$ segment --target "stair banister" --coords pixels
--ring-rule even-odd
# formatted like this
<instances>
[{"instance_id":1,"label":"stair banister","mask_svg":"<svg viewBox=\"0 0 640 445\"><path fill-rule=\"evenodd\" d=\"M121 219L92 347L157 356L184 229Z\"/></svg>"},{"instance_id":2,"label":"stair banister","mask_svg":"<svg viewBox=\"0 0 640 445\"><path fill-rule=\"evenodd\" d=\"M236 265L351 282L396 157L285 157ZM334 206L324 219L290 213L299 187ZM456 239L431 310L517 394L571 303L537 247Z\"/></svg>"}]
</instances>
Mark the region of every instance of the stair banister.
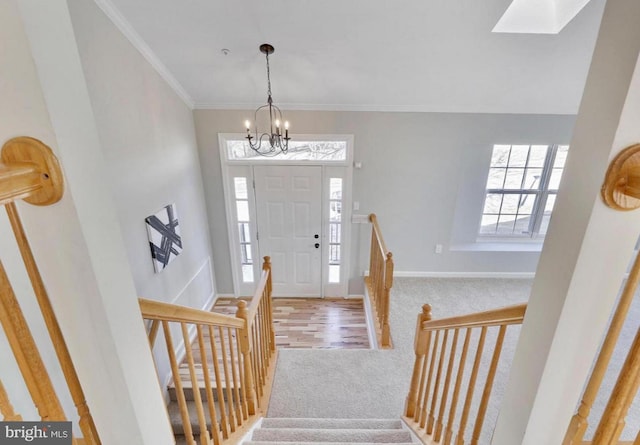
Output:
<instances>
[{"instance_id":1,"label":"stair banister","mask_svg":"<svg viewBox=\"0 0 640 445\"><path fill-rule=\"evenodd\" d=\"M404 418L409 426L425 444L465 444L465 435L469 427L472 445L480 443L481 435L508 325L522 324L527 304L522 304L478 313L433 320L431 305L425 304L417 318L414 348L415 358L410 386L405 405ZM481 386L477 385L488 331L497 328L496 340L486 373L484 382ZM480 330L470 370L466 368L473 330ZM478 395L480 399L474 421L470 424L472 402ZM461 408L458 404L463 387L466 388ZM461 334L465 334L461 352L458 347Z\"/></svg>"},{"instance_id":2,"label":"stair banister","mask_svg":"<svg viewBox=\"0 0 640 445\"><path fill-rule=\"evenodd\" d=\"M251 301L239 300L235 316L221 314L140 298L139 302L143 318L151 322L149 328L149 343L152 348L160 326L164 335L184 434L188 445L194 445L198 439L201 445L223 445L235 443L259 417L265 413L275 366L276 353L271 300L271 269L269 257L265 257L262 275ZM180 364L182 358L177 356L170 323L177 326L184 345L184 364ZM192 427L186 391L190 385L196 416L195 426ZM201 356L201 375L195 361L196 350ZM210 352L206 345L205 335L210 343ZM184 368L189 375L180 372ZM195 342L192 336L195 330ZM211 357L211 366L207 360Z\"/></svg>"}]
</instances>

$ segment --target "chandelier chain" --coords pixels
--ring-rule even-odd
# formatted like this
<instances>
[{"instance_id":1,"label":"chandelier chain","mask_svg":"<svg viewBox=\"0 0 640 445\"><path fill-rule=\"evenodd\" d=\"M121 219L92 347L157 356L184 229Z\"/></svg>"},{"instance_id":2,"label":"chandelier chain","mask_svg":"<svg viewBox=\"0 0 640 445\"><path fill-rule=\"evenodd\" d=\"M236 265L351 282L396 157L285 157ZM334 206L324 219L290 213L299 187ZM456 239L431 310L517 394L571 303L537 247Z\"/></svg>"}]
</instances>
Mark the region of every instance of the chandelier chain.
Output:
<instances>
[{"instance_id":1,"label":"chandelier chain","mask_svg":"<svg viewBox=\"0 0 640 445\"><path fill-rule=\"evenodd\" d=\"M271 97L272 93L271 92L270 71L269 58L269 54L267 52L266 57L267 76L268 86L268 97Z\"/></svg>"}]
</instances>

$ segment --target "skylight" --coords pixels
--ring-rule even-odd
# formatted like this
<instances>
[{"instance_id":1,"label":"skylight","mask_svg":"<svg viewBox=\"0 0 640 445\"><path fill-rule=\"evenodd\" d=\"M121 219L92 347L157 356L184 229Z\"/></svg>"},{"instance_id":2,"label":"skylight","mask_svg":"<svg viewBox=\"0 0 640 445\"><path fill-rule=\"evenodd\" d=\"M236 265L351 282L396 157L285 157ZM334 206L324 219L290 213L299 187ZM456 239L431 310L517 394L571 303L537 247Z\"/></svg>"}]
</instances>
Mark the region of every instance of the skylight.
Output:
<instances>
[{"instance_id":1,"label":"skylight","mask_svg":"<svg viewBox=\"0 0 640 445\"><path fill-rule=\"evenodd\" d=\"M544 34L558 34L583 8L590 0L513 0L492 31L498 33L521 33Z\"/></svg>"}]
</instances>

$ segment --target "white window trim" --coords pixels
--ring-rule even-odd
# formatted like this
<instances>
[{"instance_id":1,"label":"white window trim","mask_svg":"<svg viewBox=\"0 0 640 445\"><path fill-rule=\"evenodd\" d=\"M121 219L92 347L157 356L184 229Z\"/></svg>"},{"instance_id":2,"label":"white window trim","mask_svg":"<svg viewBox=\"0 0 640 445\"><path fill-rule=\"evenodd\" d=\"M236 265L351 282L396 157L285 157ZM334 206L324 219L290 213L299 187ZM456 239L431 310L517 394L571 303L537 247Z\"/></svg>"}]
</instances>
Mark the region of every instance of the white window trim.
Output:
<instances>
[{"instance_id":1,"label":"white window trim","mask_svg":"<svg viewBox=\"0 0 640 445\"><path fill-rule=\"evenodd\" d=\"M322 234L322 269L321 296L334 296L347 297L350 274L351 246L351 227L354 141L353 135L297 134L291 135L292 139L315 141L345 141L347 145L346 159L341 161L311 160L263 160L259 158L243 159L229 159L225 143L230 140L243 140L246 135L242 133L219 133L218 138L224 193L227 226L234 291L234 296L252 295L258 279L251 283L243 283L240 264L240 247L237 219L235 212L235 196L233 192L233 174L229 171L244 166L250 191L254 180L252 165L269 165L322 166L322 198L321 202ZM328 283L329 269L328 259L329 255L328 242L329 198L328 194L330 177L343 177L343 207L341 257L341 279L339 283ZM252 231L252 250L254 261L254 277L259 277L264 255L259 251L259 240L255 240L256 226L255 194L249 193L250 216ZM344 174L330 173L339 170Z\"/></svg>"},{"instance_id":2,"label":"white window trim","mask_svg":"<svg viewBox=\"0 0 640 445\"><path fill-rule=\"evenodd\" d=\"M515 234L508 235L502 234L481 234L480 230L484 213L484 206L486 197L490 190L500 190L498 189L487 189L485 184L482 205L480 209L480 216L478 219L478 227L476 233L476 243L483 244L487 247L473 250L502 250L500 244L518 244L522 246L522 250L531 250L525 247L529 244L542 245L546 235L540 235L539 230L547 200L550 193L548 187L550 177L557 152L559 146L563 146L568 144L534 144L536 143L522 144L513 143L511 144L496 144L491 147L498 145L547 145L548 149L553 150L553 155L547 158L543 167L543 182L547 186L539 191L541 198L531 216L536 220L534 223L534 230L530 235L522 234L521 235ZM485 182L490 173L491 164L487 171ZM550 194L557 194L558 190L553 189ZM462 250L472 250L467 248ZM491 154L493 154L493 147Z\"/></svg>"}]
</instances>

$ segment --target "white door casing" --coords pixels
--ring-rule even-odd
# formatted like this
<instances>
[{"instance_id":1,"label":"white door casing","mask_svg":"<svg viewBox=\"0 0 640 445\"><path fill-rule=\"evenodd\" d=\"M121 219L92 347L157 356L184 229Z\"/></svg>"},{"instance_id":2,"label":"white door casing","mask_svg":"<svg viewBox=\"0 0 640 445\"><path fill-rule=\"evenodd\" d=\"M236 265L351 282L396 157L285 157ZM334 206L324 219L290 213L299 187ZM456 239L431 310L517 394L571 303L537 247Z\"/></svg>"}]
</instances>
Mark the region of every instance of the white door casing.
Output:
<instances>
[{"instance_id":1,"label":"white door casing","mask_svg":"<svg viewBox=\"0 0 640 445\"><path fill-rule=\"evenodd\" d=\"M270 255L272 264L274 295L283 296L317 297L322 295L322 166L273 166L254 166L258 239L260 255Z\"/></svg>"}]
</instances>

